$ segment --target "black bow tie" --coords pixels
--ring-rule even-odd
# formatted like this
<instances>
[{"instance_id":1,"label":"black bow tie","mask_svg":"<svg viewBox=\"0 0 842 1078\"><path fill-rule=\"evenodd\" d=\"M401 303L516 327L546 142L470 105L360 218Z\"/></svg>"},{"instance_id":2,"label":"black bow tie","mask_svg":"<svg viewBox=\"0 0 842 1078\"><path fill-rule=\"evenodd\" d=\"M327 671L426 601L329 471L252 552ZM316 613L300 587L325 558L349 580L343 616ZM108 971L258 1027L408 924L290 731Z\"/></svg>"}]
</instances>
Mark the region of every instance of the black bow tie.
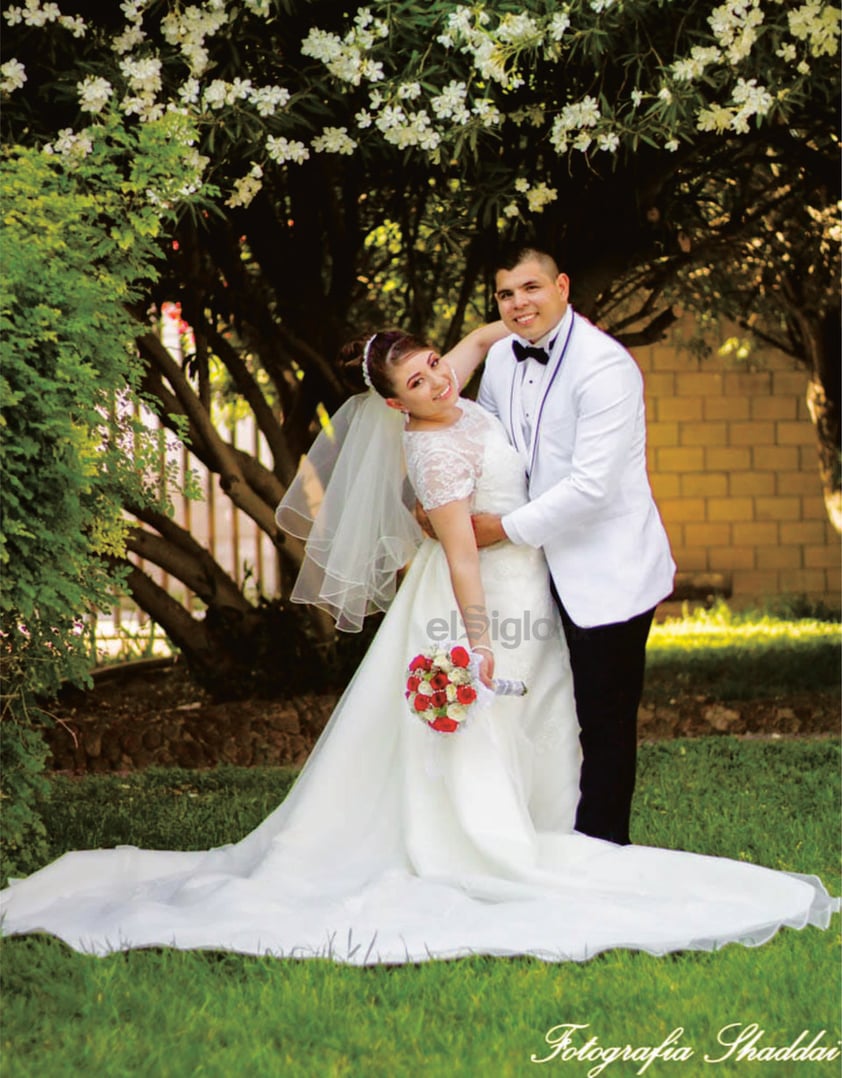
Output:
<instances>
[{"instance_id":1,"label":"black bow tie","mask_svg":"<svg viewBox=\"0 0 842 1078\"><path fill-rule=\"evenodd\" d=\"M549 358L547 351L539 347L525 345L515 339L512 343L513 352L517 361L521 362L531 357L541 364L546 365Z\"/></svg>"}]
</instances>

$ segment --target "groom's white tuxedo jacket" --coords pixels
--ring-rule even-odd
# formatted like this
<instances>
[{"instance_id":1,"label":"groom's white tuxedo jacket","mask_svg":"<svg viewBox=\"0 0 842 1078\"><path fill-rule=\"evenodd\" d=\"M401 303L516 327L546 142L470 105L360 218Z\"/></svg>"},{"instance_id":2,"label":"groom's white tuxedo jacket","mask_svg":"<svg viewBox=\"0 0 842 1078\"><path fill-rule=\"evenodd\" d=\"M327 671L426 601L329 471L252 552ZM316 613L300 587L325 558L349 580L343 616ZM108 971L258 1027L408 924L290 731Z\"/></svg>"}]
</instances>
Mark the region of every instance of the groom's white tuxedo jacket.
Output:
<instances>
[{"instance_id":1,"label":"groom's white tuxedo jacket","mask_svg":"<svg viewBox=\"0 0 842 1078\"><path fill-rule=\"evenodd\" d=\"M496 343L488 354L477 401L501 420L511 441L526 462L530 502L502 518L504 530L514 542L543 548L559 596L574 622L584 628L623 621L652 608L672 591L675 568L666 533L653 499L647 475L643 379L635 360L619 343L568 308L552 348L528 442L524 434L521 398L524 365L514 360L511 337Z\"/></svg>"}]
</instances>

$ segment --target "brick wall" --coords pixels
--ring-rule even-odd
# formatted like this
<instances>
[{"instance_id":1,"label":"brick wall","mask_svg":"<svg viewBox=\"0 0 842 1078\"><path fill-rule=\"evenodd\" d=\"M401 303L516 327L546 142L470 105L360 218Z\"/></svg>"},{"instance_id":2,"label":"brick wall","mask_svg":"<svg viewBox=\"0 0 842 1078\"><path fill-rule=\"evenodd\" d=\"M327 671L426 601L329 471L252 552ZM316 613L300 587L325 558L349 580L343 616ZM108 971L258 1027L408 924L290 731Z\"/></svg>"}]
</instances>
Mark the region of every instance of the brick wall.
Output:
<instances>
[{"instance_id":1,"label":"brick wall","mask_svg":"<svg viewBox=\"0 0 842 1078\"><path fill-rule=\"evenodd\" d=\"M816 437L806 404L807 373L784 354L774 351L752 354L751 363L715 354L701 361L676 345L677 339L633 350L645 378L650 478L671 542L681 581L725 581L735 608L783 596L806 596L838 609L840 603L840 542L826 515L817 468Z\"/></svg>"}]
</instances>

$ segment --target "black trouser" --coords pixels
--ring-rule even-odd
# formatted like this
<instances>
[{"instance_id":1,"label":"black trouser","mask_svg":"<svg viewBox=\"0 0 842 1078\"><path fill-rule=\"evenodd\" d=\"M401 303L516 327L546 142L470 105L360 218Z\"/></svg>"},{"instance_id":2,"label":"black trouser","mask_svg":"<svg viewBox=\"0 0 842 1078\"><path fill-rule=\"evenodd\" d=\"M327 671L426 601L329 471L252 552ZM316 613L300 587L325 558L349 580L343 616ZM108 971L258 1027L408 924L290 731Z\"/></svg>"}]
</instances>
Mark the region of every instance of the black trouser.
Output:
<instances>
[{"instance_id":1,"label":"black trouser","mask_svg":"<svg viewBox=\"0 0 842 1078\"><path fill-rule=\"evenodd\" d=\"M580 782L580 798L575 827L580 832L622 844L630 844L629 827L631 804L635 783L637 738L637 713L643 689L646 643L655 608L624 622L588 628L575 625L558 597L554 594L560 612L570 655L577 714L583 755Z\"/></svg>"}]
</instances>

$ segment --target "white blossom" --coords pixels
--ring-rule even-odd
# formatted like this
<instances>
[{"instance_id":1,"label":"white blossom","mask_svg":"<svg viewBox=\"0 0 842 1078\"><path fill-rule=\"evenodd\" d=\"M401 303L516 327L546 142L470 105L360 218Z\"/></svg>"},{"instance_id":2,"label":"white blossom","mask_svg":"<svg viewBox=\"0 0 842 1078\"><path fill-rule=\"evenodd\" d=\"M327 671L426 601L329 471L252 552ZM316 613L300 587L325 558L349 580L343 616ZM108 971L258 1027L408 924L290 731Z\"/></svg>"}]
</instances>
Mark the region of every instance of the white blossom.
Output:
<instances>
[{"instance_id":1,"label":"white blossom","mask_svg":"<svg viewBox=\"0 0 842 1078\"><path fill-rule=\"evenodd\" d=\"M674 139L670 139L665 143L664 148L669 152L676 152L679 148L679 144L678 140Z\"/></svg>"},{"instance_id":2,"label":"white blossom","mask_svg":"<svg viewBox=\"0 0 842 1078\"><path fill-rule=\"evenodd\" d=\"M212 81L203 91L202 98L204 105L209 108L215 109L219 109L224 107L226 103L228 94L228 84L223 80L218 79Z\"/></svg>"},{"instance_id":3,"label":"white blossom","mask_svg":"<svg viewBox=\"0 0 842 1078\"><path fill-rule=\"evenodd\" d=\"M527 192L527 200L529 211L533 213L537 213L542 212L545 206L549 203L556 200L558 196L557 190L549 187L545 184L541 183Z\"/></svg>"},{"instance_id":4,"label":"white blossom","mask_svg":"<svg viewBox=\"0 0 842 1078\"><path fill-rule=\"evenodd\" d=\"M27 77L24 66L21 62L13 58L3 64L0 68L0 92L9 93L21 88L27 80Z\"/></svg>"},{"instance_id":5,"label":"white blossom","mask_svg":"<svg viewBox=\"0 0 842 1078\"><path fill-rule=\"evenodd\" d=\"M600 13L612 7L616 0L591 0L590 5L591 9L596 13Z\"/></svg>"},{"instance_id":6,"label":"white blossom","mask_svg":"<svg viewBox=\"0 0 842 1078\"><path fill-rule=\"evenodd\" d=\"M398 127L406 123L407 116L402 106L395 105L388 105L379 114L375 122L379 130L385 132L395 127Z\"/></svg>"},{"instance_id":7,"label":"white blossom","mask_svg":"<svg viewBox=\"0 0 842 1078\"><path fill-rule=\"evenodd\" d=\"M301 46L302 54L322 62L338 80L357 86L364 80L371 82L382 80L384 76L382 63L363 55L373 44L376 36L381 36L381 25L388 31L388 25L379 21L373 24L373 33L363 29L359 24L342 40L335 34L312 27Z\"/></svg>"},{"instance_id":8,"label":"white blossom","mask_svg":"<svg viewBox=\"0 0 842 1078\"><path fill-rule=\"evenodd\" d=\"M290 91L284 87L274 86L264 86L251 91L250 100L260 116L272 116L279 108L283 108L289 103L291 96Z\"/></svg>"},{"instance_id":9,"label":"white blossom","mask_svg":"<svg viewBox=\"0 0 842 1078\"><path fill-rule=\"evenodd\" d=\"M742 107L734 115L732 122L732 129L739 133L745 133L749 130L748 119L755 115L764 116L774 104L774 98L764 87L758 86L756 79L746 80L740 79L733 93L733 101Z\"/></svg>"},{"instance_id":10,"label":"white blossom","mask_svg":"<svg viewBox=\"0 0 842 1078\"><path fill-rule=\"evenodd\" d=\"M799 40L806 41L811 53L815 58L822 55L833 55L837 52L840 33L840 17L842 13L839 8L823 4L818 0L809 0L800 7L787 13L790 33Z\"/></svg>"},{"instance_id":11,"label":"white blossom","mask_svg":"<svg viewBox=\"0 0 842 1078\"><path fill-rule=\"evenodd\" d=\"M764 22L764 14L760 6L760 0L728 0L716 9L711 14L708 21L714 36L731 64L735 65L750 55L752 47L757 39L758 33L757 28Z\"/></svg>"},{"instance_id":12,"label":"white blossom","mask_svg":"<svg viewBox=\"0 0 842 1078\"><path fill-rule=\"evenodd\" d=\"M349 137L346 127L327 127L321 135L313 139L311 145L315 152L334 153L348 155L352 154L358 145L356 141Z\"/></svg>"},{"instance_id":13,"label":"white blossom","mask_svg":"<svg viewBox=\"0 0 842 1078\"><path fill-rule=\"evenodd\" d=\"M374 61L367 59L362 62L360 69L360 74L362 78L370 82L380 81L385 77L382 63L378 61Z\"/></svg>"},{"instance_id":14,"label":"white blossom","mask_svg":"<svg viewBox=\"0 0 842 1078\"><path fill-rule=\"evenodd\" d=\"M463 124L468 122L470 115L465 103L467 92L467 85L463 82L451 80L441 93L430 100L431 107L436 116L440 119L453 119L456 123Z\"/></svg>"},{"instance_id":15,"label":"white blossom","mask_svg":"<svg viewBox=\"0 0 842 1078\"><path fill-rule=\"evenodd\" d=\"M150 94L142 94L134 96L128 95L121 100L121 108L125 115L137 115L141 121L148 122L161 119L165 111L163 104L156 102L154 96Z\"/></svg>"},{"instance_id":16,"label":"white blossom","mask_svg":"<svg viewBox=\"0 0 842 1078\"><path fill-rule=\"evenodd\" d=\"M67 16L61 15L58 20L59 25L64 29L69 30L74 38L83 38L87 32L87 25L83 19L79 16Z\"/></svg>"},{"instance_id":17,"label":"white blossom","mask_svg":"<svg viewBox=\"0 0 842 1078\"><path fill-rule=\"evenodd\" d=\"M400 84L397 92L399 99L406 100L412 100L421 95L421 85L416 81Z\"/></svg>"},{"instance_id":18,"label":"white blossom","mask_svg":"<svg viewBox=\"0 0 842 1078\"><path fill-rule=\"evenodd\" d=\"M193 104L198 103L201 92L201 87L199 81L194 77L190 77L180 86L177 92L177 96L179 100L186 104Z\"/></svg>"},{"instance_id":19,"label":"white blossom","mask_svg":"<svg viewBox=\"0 0 842 1078\"><path fill-rule=\"evenodd\" d=\"M436 150L441 142L441 135L433 128L431 120L425 109L407 114L398 106L387 106L376 119L375 124L382 132L387 141L401 149L417 146L426 150Z\"/></svg>"},{"instance_id":20,"label":"white blossom","mask_svg":"<svg viewBox=\"0 0 842 1078\"><path fill-rule=\"evenodd\" d=\"M524 193L528 191L530 187L529 181L524 177L518 177L515 181L514 188L519 193Z\"/></svg>"},{"instance_id":21,"label":"white blossom","mask_svg":"<svg viewBox=\"0 0 842 1078\"><path fill-rule=\"evenodd\" d=\"M642 91L638 88L635 88L630 94L633 108L637 109L643 101L644 95Z\"/></svg>"},{"instance_id":22,"label":"white blossom","mask_svg":"<svg viewBox=\"0 0 842 1078\"><path fill-rule=\"evenodd\" d=\"M220 6L214 11L194 5L185 7L181 10L169 11L160 21L161 30L166 41L171 45L178 48L189 64L193 74L201 74L207 66L209 58L205 43L206 37L215 35L228 21L227 12Z\"/></svg>"},{"instance_id":23,"label":"white blossom","mask_svg":"<svg viewBox=\"0 0 842 1078\"><path fill-rule=\"evenodd\" d=\"M553 123L550 140L557 152L562 153L567 150L570 136L574 131L590 128L596 125L602 117L597 100L588 94L582 101L570 103L564 107ZM578 149L586 149L590 145L591 137L580 134L574 143Z\"/></svg>"},{"instance_id":24,"label":"white blossom","mask_svg":"<svg viewBox=\"0 0 842 1078\"><path fill-rule=\"evenodd\" d=\"M80 159L90 154L93 148L92 139L84 132L77 134L70 128L66 128L59 131L54 142L45 146L45 152L62 156L68 159Z\"/></svg>"},{"instance_id":25,"label":"white blossom","mask_svg":"<svg viewBox=\"0 0 842 1078\"><path fill-rule=\"evenodd\" d=\"M497 33L498 39L516 45L521 45L539 39L541 35L537 22L528 14L522 13L520 14L506 14L500 22Z\"/></svg>"},{"instance_id":26,"label":"white blossom","mask_svg":"<svg viewBox=\"0 0 842 1078\"><path fill-rule=\"evenodd\" d=\"M260 164L252 162L252 167L247 175L235 181L232 193L226 201L226 205L235 208L239 206L247 207L262 187L263 168Z\"/></svg>"},{"instance_id":27,"label":"white blossom","mask_svg":"<svg viewBox=\"0 0 842 1078\"><path fill-rule=\"evenodd\" d=\"M110 99L113 92L113 87L105 78L89 75L81 82L77 83L81 110L95 114L101 112Z\"/></svg>"},{"instance_id":28,"label":"white blossom","mask_svg":"<svg viewBox=\"0 0 842 1078\"><path fill-rule=\"evenodd\" d=\"M120 5L120 9L127 21L134 22L142 20L143 10L149 0L123 0Z\"/></svg>"},{"instance_id":29,"label":"white blossom","mask_svg":"<svg viewBox=\"0 0 842 1078\"><path fill-rule=\"evenodd\" d=\"M301 47L302 54L322 62L328 65L340 55L343 47L341 40L337 35L315 28L311 28Z\"/></svg>"},{"instance_id":30,"label":"white blossom","mask_svg":"<svg viewBox=\"0 0 842 1078\"><path fill-rule=\"evenodd\" d=\"M58 21L62 16L58 5L54 3L40 4L38 0L27 0L23 7L13 6L8 8L4 13L4 17L10 27L21 23L33 27L43 27L49 23Z\"/></svg>"},{"instance_id":31,"label":"white blossom","mask_svg":"<svg viewBox=\"0 0 842 1078\"><path fill-rule=\"evenodd\" d=\"M710 131L721 133L731 128L734 113L732 109L715 104L710 107L700 110L697 117L697 128L701 131Z\"/></svg>"},{"instance_id":32,"label":"white blossom","mask_svg":"<svg viewBox=\"0 0 842 1078\"><path fill-rule=\"evenodd\" d=\"M139 24L133 24L128 26L122 33L114 38L112 42L112 50L119 55L130 52L146 39L146 35L142 28Z\"/></svg>"},{"instance_id":33,"label":"white blossom","mask_svg":"<svg viewBox=\"0 0 842 1078\"><path fill-rule=\"evenodd\" d=\"M597 137L597 145L600 150L612 153L616 151L620 143L619 136L614 132L602 132Z\"/></svg>"},{"instance_id":34,"label":"white blossom","mask_svg":"<svg viewBox=\"0 0 842 1078\"><path fill-rule=\"evenodd\" d=\"M268 136L266 140L267 155L278 164L284 164L289 161L300 164L310 157L309 149L301 141L289 140L285 137Z\"/></svg>"},{"instance_id":35,"label":"white blossom","mask_svg":"<svg viewBox=\"0 0 842 1078\"><path fill-rule=\"evenodd\" d=\"M514 202L510 202L502 210L504 216L509 218L518 216L520 212L518 205Z\"/></svg>"},{"instance_id":36,"label":"white blossom","mask_svg":"<svg viewBox=\"0 0 842 1078\"><path fill-rule=\"evenodd\" d=\"M356 14L354 22L359 28L364 29L373 23L374 19L369 8L360 8Z\"/></svg>"},{"instance_id":37,"label":"white blossom","mask_svg":"<svg viewBox=\"0 0 842 1078\"><path fill-rule=\"evenodd\" d=\"M490 99L480 99L474 102L472 110L473 114L477 116L484 127L491 127L500 124L503 120L503 115L495 104Z\"/></svg>"},{"instance_id":38,"label":"white blossom","mask_svg":"<svg viewBox=\"0 0 842 1078\"><path fill-rule=\"evenodd\" d=\"M776 51L776 55L787 62L794 62L797 57L797 50L795 45L790 42L784 42Z\"/></svg>"},{"instance_id":39,"label":"white blossom","mask_svg":"<svg viewBox=\"0 0 842 1078\"><path fill-rule=\"evenodd\" d=\"M136 59L128 58L121 61L119 65L121 72L126 78L131 89L141 93L157 93L162 88L161 69L161 60L153 57Z\"/></svg>"},{"instance_id":40,"label":"white blossom","mask_svg":"<svg viewBox=\"0 0 842 1078\"><path fill-rule=\"evenodd\" d=\"M360 129L364 129L370 127L373 122L373 118L370 112L366 110L360 110L355 116L355 122Z\"/></svg>"},{"instance_id":41,"label":"white blossom","mask_svg":"<svg viewBox=\"0 0 842 1078\"><path fill-rule=\"evenodd\" d=\"M570 26L570 18L567 12L553 14L547 29L548 35L552 41L557 42L561 40Z\"/></svg>"},{"instance_id":42,"label":"white blossom","mask_svg":"<svg viewBox=\"0 0 842 1078\"><path fill-rule=\"evenodd\" d=\"M690 57L674 62L671 67L671 72L676 81L694 81L703 75L707 66L721 59L721 51L716 46L708 47L694 46L691 50Z\"/></svg>"},{"instance_id":43,"label":"white blossom","mask_svg":"<svg viewBox=\"0 0 842 1078\"><path fill-rule=\"evenodd\" d=\"M504 85L522 85L522 80L516 78L512 79L505 69L505 55L499 45L493 39L487 38L473 50L475 65L482 76Z\"/></svg>"}]
</instances>

